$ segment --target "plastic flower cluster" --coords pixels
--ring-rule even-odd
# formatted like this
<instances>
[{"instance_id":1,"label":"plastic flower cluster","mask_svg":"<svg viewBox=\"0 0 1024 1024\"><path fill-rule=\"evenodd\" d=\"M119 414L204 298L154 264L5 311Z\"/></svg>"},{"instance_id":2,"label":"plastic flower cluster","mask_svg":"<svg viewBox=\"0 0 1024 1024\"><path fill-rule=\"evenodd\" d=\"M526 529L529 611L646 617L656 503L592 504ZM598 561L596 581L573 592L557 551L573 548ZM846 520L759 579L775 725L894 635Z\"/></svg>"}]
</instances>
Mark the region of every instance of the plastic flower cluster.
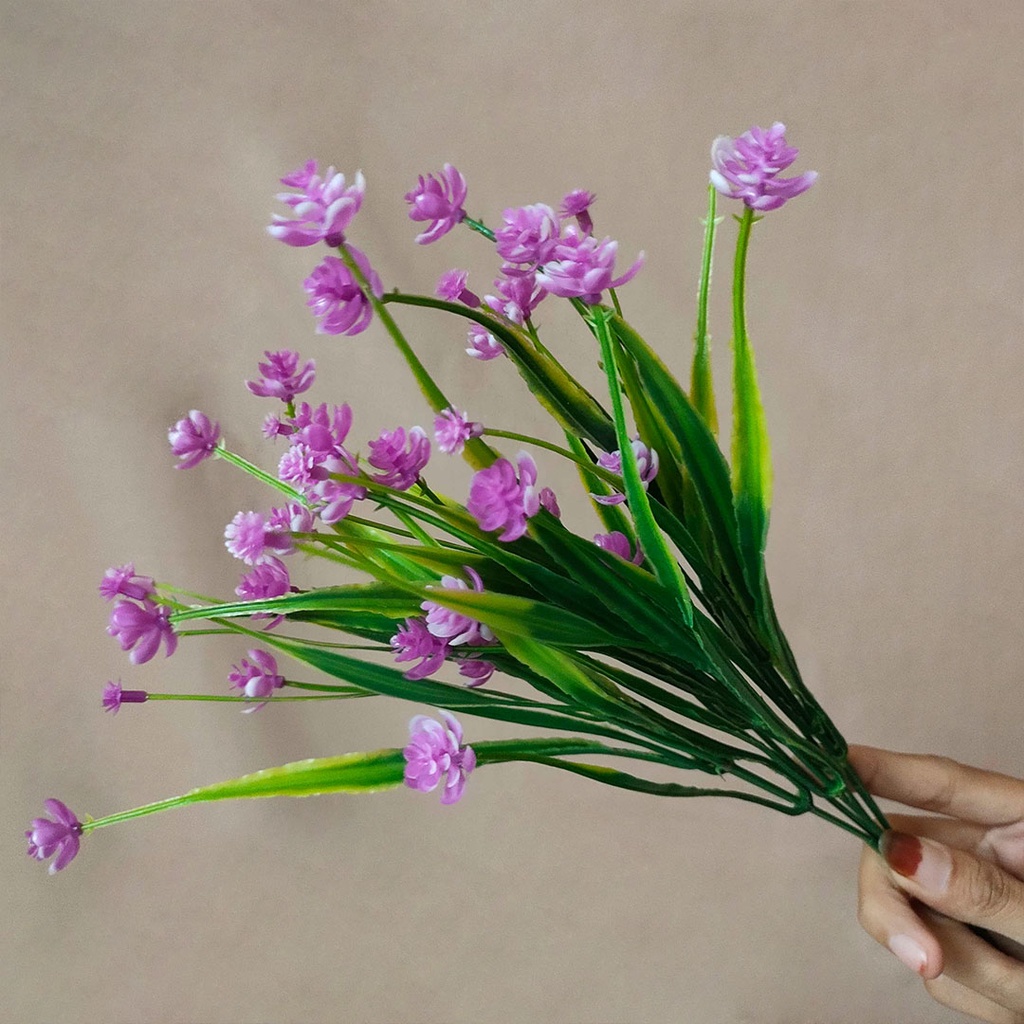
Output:
<instances>
[{"instance_id":1,"label":"plastic flower cluster","mask_svg":"<svg viewBox=\"0 0 1024 1024\"><path fill-rule=\"evenodd\" d=\"M367 436L353 407L311 395L318 382L315 362L288 348L266 350L245 387L272 407L263 423L267 470L233 453L210 416L194 409L169 429L170 446L179 468L194 469L210 459L227 462L259 479L277 496L262 509L242 509L224 526L224 548L241 564L234 600L205 600L138 572L132 562L106 570L98 591L112 605L108 630L135 666L174 652L180 640L212 632L236 635L241 647L222 693L155 693L109 681L101 693L104 710L161 700L222 700L254 712L282 702L366 699L383 695L433 707L440 716L414 715L406 745L269 768L136 809L83 820L52 798L26 834L29 853L60 871L78 854L81 837L97 828L183 805L230 798L371 791L404 785L456 804L477 767L525 760L637 792L665 796L728 795L790 814L812 813L874 844L886 822L846 762L844 740L806 688L775 614L763 561L772 488L768 440L746 324L743 285L752 229L763 214L808 189L816 176L778 177L797 157L778 124L713 143L690 386L685 390L626 317L619 291L642 270L643 254L622 270L616 242L594 230L594 193L575 188L556 206L541 202L505 209L494 229L467 214L468 181L453 165L420 177L404 198L420 244L434 244L459 227L475 232L491 253L489 286L473 289L466 268L444 269L432 296L385 290L368 254L350 241L369 193L361 171L347 177L312 160L287 176L268 234L291 247L329 249L302 281L318 334L355 336L376 325L404 357L425 401L422 416ZM418 308L459 321L466 353L480 363L478 389L513 386L516 374L551 416L551 437L534 437L492 422L464 396L452 402L421 362L396 314ZM718 194L741 200L733 291L733 440L729 457L719 448L707 313ZM543 337L537 311L556 298L572 304L606 378L606 396L593 395L562 360L562 339ZM519 724L550 735L466 743L458 714ZM365 582L317 588L304 583L295 555L318 557L361 573ZM469 469L462 494L439 494L427 481L436 458L462 458ZM566 517L546 477L559 460L575 468L581 488ZM642 770L652 764L712 776L707 786L647 777Z\"/></svg>"}]
</instances>

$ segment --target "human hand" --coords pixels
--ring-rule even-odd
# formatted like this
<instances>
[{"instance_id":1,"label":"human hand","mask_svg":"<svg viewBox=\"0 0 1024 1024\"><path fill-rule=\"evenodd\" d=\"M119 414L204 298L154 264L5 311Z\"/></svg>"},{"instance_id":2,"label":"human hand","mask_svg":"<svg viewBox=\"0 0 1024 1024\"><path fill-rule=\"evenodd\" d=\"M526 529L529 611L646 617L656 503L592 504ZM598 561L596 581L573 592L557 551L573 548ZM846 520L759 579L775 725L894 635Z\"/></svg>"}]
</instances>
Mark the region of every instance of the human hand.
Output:
<instances>
[{"instance_id":1,"label":"human hand","mask_svg":"<svg viewBox=\"0 0 1024 1024\"><path fill-rule=\"evenodd\" d=\"M1024 781L966 766L946 758L895 753L875 748L851 746L849 760L872 794L945 817L889 815L894 830L883 835L881 855L866 847L860 865L858 918L867 932L923 978L926 989L940 1003L991 1024L1024 1024L1024 856ZM990 943L968 924L992 933ZM995 942L1021 959L995 949Z\"/></svg>"}]
</instances>

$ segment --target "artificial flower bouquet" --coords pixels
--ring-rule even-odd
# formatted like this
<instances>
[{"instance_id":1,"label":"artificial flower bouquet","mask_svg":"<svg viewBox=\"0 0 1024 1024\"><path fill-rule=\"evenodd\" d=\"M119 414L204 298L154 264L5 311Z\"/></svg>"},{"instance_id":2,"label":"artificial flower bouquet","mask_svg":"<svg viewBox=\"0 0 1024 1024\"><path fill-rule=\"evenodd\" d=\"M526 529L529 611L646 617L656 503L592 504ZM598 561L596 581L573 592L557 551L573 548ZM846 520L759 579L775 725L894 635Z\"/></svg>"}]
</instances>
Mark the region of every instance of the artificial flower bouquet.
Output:
<instances>
[{"instance_id":1,"label":"artificial flower bouquet","mask_svg":"<svg viewBox=\"0 0 1024 1024\"><path fill-rule=\"evenodd\" d=\"M276 508L238 513L224 531L227 550L246 565L233 601L216 600L152 580L131 563L106 571L98 590L112 606L108 631L136 665L174 652L181 636L236 633L245 651L227 677L234 694L166 694L107 684L101 702L110 713L127 704L172 699L238 701L252 712L288 700L329 701L391 696L436 709L413 717L406 745L281 765L104 817L80 817L54 798L26 833L29 854L59 872L77 855L84 834L161 810L222 799L365 792L405 786L457 803L473 771L512 760L535 762L601 783L662 797L730 796L795 815L813 813L876 847L887 822L846 761L846 742L804 684L774 610L763 558L772 496L769 444L745 319L744 280L753 225L814 184L815 173L781 177L797 156L779 125L714 140L690 382L685 390L625 314L618 291L642 269L643 257L617 270L617 243L594 232L592 193L573 190L557 209L541 203L505 210L495 228L466 214L467 183L453 165L421 178L404 199L424 245L459 227L471 229L498 255L493 290L481 298L458 268L442 274L434 296L386 290L366 253L353 243L366 182L309 163L288 176L268 234L287 245L331 250L303 282L319 334L355 336L377 318L405 359L432 413L432 431L401 424L353 447L351 407L305 400L315 383L315 363L290 350L267 352L248 391L275 404L263 427L268 445L278 445L276 473L263 470L230 450L214 420L195 409L171 428L168 439L181 469L219 458L256 477L278 494ZM396 319L401 307L425 307L462 319L469 354L505 379L515 370L551 417L557 441L508 431L474 418L439 388ZM740 201L732 289L732 457L720 449L706 316L720 196ZM560 359L558 338L543 338L538 310L560 298L572 304L606 378L607 394L592 395ZM531 453L572 463L594 514L589 527L569 528ZM463 501L430 487L429 460L461 456L471 471ZM364 582L306 588L297 554L356 569ZM546 734L517 739L485 740L465 716L515 723ZM652 764L679 770L679 780L646 771Z\"/></svg>"}]
</instances>

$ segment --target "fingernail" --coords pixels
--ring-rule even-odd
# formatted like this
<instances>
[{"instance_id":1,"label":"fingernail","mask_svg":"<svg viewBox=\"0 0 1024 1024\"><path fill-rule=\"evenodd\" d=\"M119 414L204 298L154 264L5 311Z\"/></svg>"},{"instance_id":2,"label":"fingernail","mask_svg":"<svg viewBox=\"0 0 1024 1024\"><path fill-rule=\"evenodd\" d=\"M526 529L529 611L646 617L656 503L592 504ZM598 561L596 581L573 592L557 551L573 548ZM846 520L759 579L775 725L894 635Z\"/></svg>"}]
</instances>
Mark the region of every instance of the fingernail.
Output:
<instances>
[{"instance_id":1,"label":"fingernail","mask_svg":"<svg viewBox=\"0 0 1024 1024\"><path fill-rule=\"evenodd\" d=\"M894 955L910 969L919 974L923 974L927 963L927 956L922 947L912 938L902 933L891 937L888 942L888 947Z\"/></svg>"},{"instance_id":2,"label":"fingernail","mask_svg":"<svg viewBox=\"0 0 1024 1024\"><path fill-rule=\"evenodd\" d=\"M923 889L938 894L945 892L951 871L952 861L948 851L941 845L930 840L890 830L883 835L880 845L880 850L889 867L899 875L913 880Z\"/></svg>"}]
</instances>

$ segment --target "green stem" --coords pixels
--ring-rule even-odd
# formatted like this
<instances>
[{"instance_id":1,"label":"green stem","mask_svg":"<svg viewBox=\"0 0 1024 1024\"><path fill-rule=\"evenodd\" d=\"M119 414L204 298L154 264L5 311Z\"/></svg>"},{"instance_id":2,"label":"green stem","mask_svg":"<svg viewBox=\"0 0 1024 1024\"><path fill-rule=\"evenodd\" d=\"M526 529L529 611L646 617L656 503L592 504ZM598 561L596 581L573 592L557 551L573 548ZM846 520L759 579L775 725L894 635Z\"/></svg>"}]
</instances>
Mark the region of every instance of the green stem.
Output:
<instances>
[{"instance_id":1,"label":"green stem","mask_svg":"<svg viewBox=\"0 0 1024 1024\"><path fill-rule=\"evenodd\" d=\"M462 223L471 230L476 232L482 235L493 243L496 239L495 233L485 225L482 221L476 220L468 216L465 216Z\"/></svg>"},{"instance_id":2,"label":"green stem","mask_svg":"<svg viewBox=\"0 0 1024 1024\"><path fill-rule=\"evenodd\" d=\"M578 455L554 443L532 436L510 431L488 428L483 431L484 436L497 437L532 445L555 453L569 461L585 468L606 482L617 488L621 488L622 476L600 466L583 456Z\"/></svg>"},{"instance_id":3,"label":"green stem","mask_svg":"<svg viewBox=\"0 0 1024 1024\"><path fill-rule=\"evenodd\" d=\"M214 455L242 469L247 473L269 486L288 496L292 500L305 505L305 500L302 495L287 484L259 468L241 456L229 450L225 447L219 445Z\"/></svg>"},{"instance_id":4,"label":"green stem","mask_svg":"<svg viewBox=\"0 0 1024 1024\"><path fill-rule=\"evenodd\" d=\"M694 337L695 347L691 375L691 400L713 434L718 433L718 421L713 386L712 368L710 358L710 337L708 333L708 303L711 279L713 250L717 224L716 213L716 190L709 184L708 189L709 198L703 245L701 272L699 281L697 323Z\"/></svg>"}]
</instances>

